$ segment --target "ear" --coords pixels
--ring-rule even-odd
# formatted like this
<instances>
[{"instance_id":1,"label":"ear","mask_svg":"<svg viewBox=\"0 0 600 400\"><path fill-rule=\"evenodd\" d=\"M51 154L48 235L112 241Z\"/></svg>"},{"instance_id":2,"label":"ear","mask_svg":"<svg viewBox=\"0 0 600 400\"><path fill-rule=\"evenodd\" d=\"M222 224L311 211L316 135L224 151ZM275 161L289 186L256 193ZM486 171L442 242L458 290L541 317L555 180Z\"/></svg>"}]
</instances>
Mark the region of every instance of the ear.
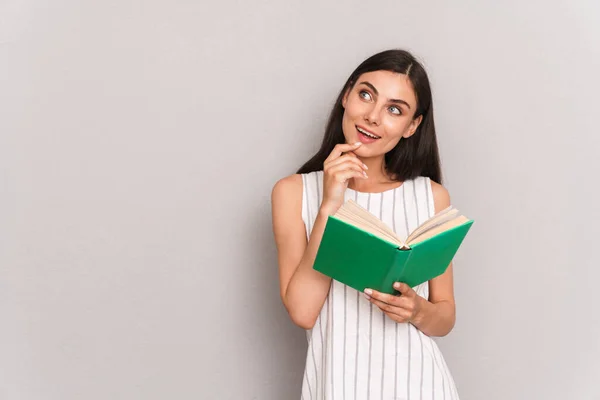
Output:
<instances>
[{"instance_id":1,"label":"ear","mask_svg":"<svg viewBox=\"0 0 600 400\"><path fill-rule=\"evenodd\" d=\"M407 132L403 135L404 138L408 138L414 134L422 121L423 117L421 114L420 116L412 120Z\"/></svg>"}]
</instances>

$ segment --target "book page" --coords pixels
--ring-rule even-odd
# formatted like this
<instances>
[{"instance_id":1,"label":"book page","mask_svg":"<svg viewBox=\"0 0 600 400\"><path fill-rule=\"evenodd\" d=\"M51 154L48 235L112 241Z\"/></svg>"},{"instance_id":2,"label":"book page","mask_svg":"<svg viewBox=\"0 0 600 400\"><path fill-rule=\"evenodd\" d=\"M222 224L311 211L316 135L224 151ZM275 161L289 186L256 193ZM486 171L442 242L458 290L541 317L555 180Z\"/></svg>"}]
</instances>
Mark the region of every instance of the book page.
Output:
<instances>
[{"instance_id":1,"label":"book page","mask_svg":"<svg viewBox=\"0 0 600 400\"><path fill-rule=\"evenodd\" d=\"M399 245L403 244L402 240L396 236L392 229L390 228L367 210L363 208L352 200L346 201L334 216L346 222L386 240Z\"/></svg>"},{"instance_id":2,"label":"book page","mask_svg":"<svg viewBox=\"0 0 600 400\"><path fill-rule=\"evenodd\" d=\"M462 224L466 222L470 221L467 217L460 215L460 216L445 222L439 225L432 229L428 230L417 236L407 243L410 245L413 245L417 243L421 242L434 236L440 233Z\"/></svg>"},{"instance_id":3,"label":"book page","mask_svg":"<svg viewBox=\"0 0 600 400\"><path fill-rule=\"evenodd\" d=\"M424 233L438 226L459 216L459 211L450 206L427 220L413 231L410 234L406 241L407 243L411 241L415 238Z\"/></svg>"},{"instance_id":4,"label":"book page","mask_svg":"<svg viewBox=\"0 0 600 400\"><path fill-rule=\"evenodd\" d=\"M360 215L361 219L365 220L377 227L383 231L387 232L390 236L395 237L398 241L402 242L401 238L398 237L392 229L371 213L369 211L362 207L352 200L349 200L346 205L345 209L355 214Z\"/></svg>"},{"instance_id":5,"label":"book page","mask_svg":"<svg viewBox=\"0 0 600 400\"><path fill-rule=\"evenodd\" d=\"M362 230L389 242L397 244L397 238L390 236L390 235L374 226L367 223L364 221L354 219L356 218L351 218L345 215L336 213L334 216L340 220L358 228Z\"/></svg>"},{"instance_id":6,"label":"book page","mask_svg":"<svg viewBox=\"0 0 600 400\"><path fill-rule=\"evenodd\" d=\"M398 237L391 228L370 212L352 200L347 200L333 216L347 223L372 234L386 241L397 244L401 248L406 249L410 248L410 245L418 243L470 220L466 217L461 215L458 210L450 206L428 219L410 233L409 237L405 241Z\"/></svg>"}]
</instances>

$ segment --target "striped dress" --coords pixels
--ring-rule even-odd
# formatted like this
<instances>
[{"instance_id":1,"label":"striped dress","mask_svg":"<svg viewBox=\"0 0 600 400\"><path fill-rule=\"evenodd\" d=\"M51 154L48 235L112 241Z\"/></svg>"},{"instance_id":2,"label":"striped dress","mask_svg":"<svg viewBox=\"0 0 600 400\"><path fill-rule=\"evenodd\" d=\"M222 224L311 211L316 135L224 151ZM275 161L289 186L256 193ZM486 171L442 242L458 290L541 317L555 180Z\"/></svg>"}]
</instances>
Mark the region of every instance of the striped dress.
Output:
<instances>
[{"instance_id":1,"label":"striped dress","mask_svg":"<svg viewBox=\"0 0 600 400\"><path fill-rule=\"evenodd\" d=\"M303 400L339 399L346 400L392 399L417 400L458 400L458 395L453 378L435 341L409 323L397 323L368 301L363 294L333 279L328 296L313 328L307 331L308 347L301 395ZM434 205L430 178L419 177L405 182L399 187L379 193L365 193L347 189L344 198L354 200L390 226L400 237L404 237L422 222L434 214ZM322 187L323 171L302 174L303 183L302 216L309 237L322 200ZM424 283L414 288L421 297L428 298L428 284Z\"/></svg>"}]
</instances>

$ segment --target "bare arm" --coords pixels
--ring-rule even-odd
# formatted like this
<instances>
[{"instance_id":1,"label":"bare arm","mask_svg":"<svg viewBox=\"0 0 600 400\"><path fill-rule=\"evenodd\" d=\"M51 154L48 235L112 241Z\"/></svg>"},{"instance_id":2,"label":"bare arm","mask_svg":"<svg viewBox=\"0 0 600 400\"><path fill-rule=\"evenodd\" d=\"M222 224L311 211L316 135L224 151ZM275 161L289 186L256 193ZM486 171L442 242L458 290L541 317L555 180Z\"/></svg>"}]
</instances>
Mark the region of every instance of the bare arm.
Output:
<instances>
[{"instance_id":1,"label":"bare arm","mask_svg":"<svg viewBox=\"0 0 600 400\"><path fill-rule=\"evenodd\" d=\"M277 182L272 191L272 205L273 229L278 252L278 258L280 277L280 292L282 300L293 322L304 329L311 329L314 325L327 296L331 282L330 278L312 269L324 231L328 216L333 215L342 204L348 180L354 178L366 178L366 166L353 154L349 153L361 143L353 145L343 144L337 145L324 163L323 200L309 238L307 242L305 227L302 217L302 196L303 184L301 175L292 175Z\"/></svg>"},{"instance_id":2,"label":"bare arm","mask_svg":"<svg viewBox=\"0 0 600 400\"><path fill-rule=\"evenodd\" d=\"M324 230L327 216L321 212L317 218L308 241L306 239L305 225L301 218L302 180L300 175L293 175L279 181L275 186L272 193L273 228L278 251L278 256L280 276L280 292L282 300L293 322L304 329L311 329L322 307L329 290L331 279L312 268Z\"/></svg>"}]
</instances>

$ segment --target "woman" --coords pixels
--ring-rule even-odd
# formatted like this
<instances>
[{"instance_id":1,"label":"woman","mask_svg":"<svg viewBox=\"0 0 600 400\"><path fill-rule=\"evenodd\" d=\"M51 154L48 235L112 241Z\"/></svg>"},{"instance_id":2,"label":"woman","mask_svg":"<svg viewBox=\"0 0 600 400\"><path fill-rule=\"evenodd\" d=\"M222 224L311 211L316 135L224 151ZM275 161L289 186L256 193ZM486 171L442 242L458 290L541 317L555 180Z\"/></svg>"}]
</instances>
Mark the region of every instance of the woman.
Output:
<instances>
[{"instance_id":1,"label":"woman","mask_svg":"<svg viewBox=\"0 0 600 400\"><path fill-rule=\"evenodd\" d=\"M294 174L277 182L272 191L273 228L278 251L281 298L293 322L306 330L309 342L302 391L302 399L459 399L454 382L440 351L431 337L447 335L453 328L455 320L452 264L442 275L414 288L400 282L394 285L402 295L394 296L367 289L363 294L312 269L328 216L336 212L345 200L352 199L380 218L401 236L405 236L426 219L450 205L449 193L441 184L440 164L433 116L431 92L428 77L422 66L410 53L400 50L389 50L368 58L353 72L340 92L330 116L320 150Z\"/></svg>"}]
</instances>

